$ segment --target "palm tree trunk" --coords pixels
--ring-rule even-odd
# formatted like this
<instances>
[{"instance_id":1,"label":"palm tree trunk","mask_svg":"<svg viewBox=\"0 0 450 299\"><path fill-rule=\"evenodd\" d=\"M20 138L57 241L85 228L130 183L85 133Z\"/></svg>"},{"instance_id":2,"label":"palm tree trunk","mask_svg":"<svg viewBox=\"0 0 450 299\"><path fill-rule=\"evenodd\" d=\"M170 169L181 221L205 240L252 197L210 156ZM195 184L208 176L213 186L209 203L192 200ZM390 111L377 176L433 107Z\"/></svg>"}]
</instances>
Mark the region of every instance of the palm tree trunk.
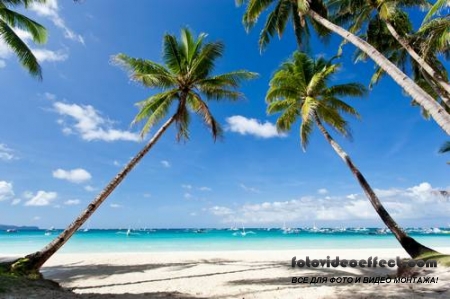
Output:
<instances>
[{"instance_id":1,"label":"palm tree trunk","mask_svg":"<svg viewBox=\"0 0 450 299\"><path fill-rule=\"evenodd\" d=\"M61 247L65 244L68 240L85 222L106 199L123 180L127 175L138 163L153 146L168 128L175 120L175 116L173 116L166 122L165 122L148 143L110 182L106 187L70 225L55 239L41 250L25 257L25 262L21 263L21 267L24 267L24 263L27 271L33 272L37 272L44 263Z\"/></svg>"},{"instance_id":2,"label":"palm tree trunk","mask_svg":"<svg viewBox=\"0 0 450 299\"><path fill-rule=\"evenodd\" d=\"M377 196L364 177L347 154L334 140L322 124L317 115L314 115L315 121L324 136L338 155L347 165L357 180L372 205L384 223L392 232L406 252L413 258L415 258L425 253L434 252L435 251L419 243L415 240L407 235L399 226L384 207Z\"/></svg>"},{"instance_id":3,"label":"palm tree trunk","mask_svg":"<svg viewBox=\"0 0 450 299\"><path fill-rule=\"evenodd\" d=\"M440 105L428 94L384 56L371 45L365 41L341 27L338 26L324 18L314 11L309 8L308 14L319 23L328 29L336 33L354 45L365 53L370 57L387 73L420 105L429 113L443 130L450 136L450 114L446 112L444 108Z\"/></svg>"},{"instance_id":4,"label":"palm tree trunk","mask_svg":"<svg viewBox=\"0 0 450 299\"><path fill-rule=\"evenodd\" d=\"M450 107L450 100L447 95L450 95L450 84L447 82L421 57L416 52L408 43L403 37L399 35L389 20L385 20L386 25L388 29L391 34L410 55L433 80L446 92L444 93L439 92L443 101L444 101L446 105Z\"/></svg>"}]
</instances>

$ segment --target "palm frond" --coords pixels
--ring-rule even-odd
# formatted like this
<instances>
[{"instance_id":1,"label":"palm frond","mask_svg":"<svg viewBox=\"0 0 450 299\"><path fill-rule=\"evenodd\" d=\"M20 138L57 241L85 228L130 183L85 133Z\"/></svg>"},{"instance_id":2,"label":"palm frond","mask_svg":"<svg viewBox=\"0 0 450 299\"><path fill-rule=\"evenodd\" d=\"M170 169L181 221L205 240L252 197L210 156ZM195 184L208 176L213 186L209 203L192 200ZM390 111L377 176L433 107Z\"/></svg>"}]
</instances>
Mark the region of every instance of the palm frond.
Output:
<instances>
[{"instance_id":1,"label":"palm frond","mask_svg":"<svg viewBox=\"0 0 450 299\"><path fill-rule=\"evenodd\" d=\"M152 61L140 59L133 58L121 53L120 54L113 56L112 60L115 64L123 67L130 72L130 77L131 79L141 83L145 86L152 88L160 88L165 89L173 87L177 84L176 78L171 74L169 70L158 64Z\"/></svg>"},{"instance_id":2,"label":"palm frond","mask_svg":"<svg viewBox=\"0 0 450 299\"><path fill-rule=\"evenodd\" d=\"M181 48L175 36L169 34L165 34L163 40L163 58L164 62L167 66L174 74L178 74L182 73L185 69L184 70L185 65L184 65L182 57Z\"/></svg>"},{"instance_id":3,"label":"palm frond","mask_svg":"<svg viewBox=\"0 0 450 299\"><path fill-rule=\"evenodd\" d=\"M41 44L46 43L47 39L47 32L45 28L40 24L36 22L21 14L6 8L0 8L0 18L10 26L13 27L22 29L30 33L32 38L35 43Z\"/></svg>"},{"instance_id":4,"label":"palm frond","mask_svg":"<svg viewBox=\"0 0 450 299\"><path fill-rule=\"evenodd\" d=\"M18 56L19 60L24 67L28 70L30 74L36 77L41 80L42 78L42 71L37 59L34 55L30 49L4 21L0 19L0 36L4 41L14 52Z\"/></svg>"},{"instance_id":5,"label":"palm frond","mask_svg":"<svg viewBox=\"0 0 450 299\"><path fill-rule=\"evenodd\" d=\"M220 125L213 116L208 106L201 98L197 93L191 92L188 98L188 103L193 110L197 113L203 117L204 122L211 130L212 136L215 141L223 136L223 131Z\"/></svg>"},{"instance_id":6,"label":"palm frond","mask_svg":"<svg viewBox=\"0 0 450 299\"><path fill-rule=\"evenodd\" d=\"M261 50L265 49L271 38L276 34L281 38L286 26L287 22L289 18L290 10L292 5L291 2L283 0L279 0L275 8L268 16L263 29L261 31L259 41L259 45Z\"/></svg>"},{"instance_id":7,"label":"palm frond","mask_svg":"<svg viewBox=\"0 0 450 299\"><path fill-rule=\"evenodd\" d=\"M146 100L142 101L136 104L141 108L139 112L133 120L132 124L136 124L145 120L146 120L144 125L141 131L141 137L148 133L149 130L158 122L166 116L168 112L171 105L175 99L179 99L178 90L172 90L165 92L159 93L150 97Z\"/></svg>"}]
</instances>

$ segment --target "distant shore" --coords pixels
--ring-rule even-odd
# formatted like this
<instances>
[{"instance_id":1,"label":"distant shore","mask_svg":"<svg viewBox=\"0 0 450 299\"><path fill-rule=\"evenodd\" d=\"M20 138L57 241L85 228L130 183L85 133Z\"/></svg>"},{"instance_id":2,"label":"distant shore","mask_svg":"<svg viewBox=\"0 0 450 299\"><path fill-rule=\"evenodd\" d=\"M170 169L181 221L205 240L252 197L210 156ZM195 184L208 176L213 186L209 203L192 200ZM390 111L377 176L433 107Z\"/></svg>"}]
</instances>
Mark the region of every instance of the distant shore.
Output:
<instances>
[{"instance_id":1,"label":"distant shore","mask_svg":"<svg viewBox=\"0 0 450 299\"><path fill-rule=\"evenodd\" d=\"M396 268L327 267L307 268L292 268L291 264L292 258L303 259L308 256L312 259L333 259L337 256L342 259L367 259L371 257L390 259L398 257L407 258L406 253L401 249L324 249L224 251L204 252L182 252L114 253L72 254L57 254L44 265L42 272L46 278L59 282L63 287L71 289L78 294L86 294L86 298L98 298L93 293L102 298L100 294L116 294L114 298L250 298L415 298L450 298L450 272L443 268L437 268L433 270L426 270L429 276L439 278L438 283L388 283L382 284L362 283L364 277L385 277L396 274ZM341 283L331 282L332 278L361 277L361 283ZM292 277L308 277L308 283L292 284ZM450 248L435 248L444 253L450 253ZM327 282L319 281L318 277L327 278Z\"/></svg>"}]
</instances>

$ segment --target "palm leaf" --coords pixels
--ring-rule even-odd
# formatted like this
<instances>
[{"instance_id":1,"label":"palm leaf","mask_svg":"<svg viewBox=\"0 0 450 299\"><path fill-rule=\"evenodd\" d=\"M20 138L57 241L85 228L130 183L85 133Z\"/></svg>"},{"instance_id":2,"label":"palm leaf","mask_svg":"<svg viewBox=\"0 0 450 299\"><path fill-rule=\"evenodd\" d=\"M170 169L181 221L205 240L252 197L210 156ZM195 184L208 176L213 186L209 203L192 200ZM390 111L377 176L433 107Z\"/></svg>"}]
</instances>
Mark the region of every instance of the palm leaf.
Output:
<instances>
[{"instance_id":1,"label":"palm leaf","mask_svg":"<svg viewBox=\"0 0 450 299\"><path fill-rule=\"evenodd\" d=\"M36 58L30 49L4 21L0 19L0 36L11 49L15 52L19 59L22 65L28 70L30 74L36 77L41 80L42 78L42 71L40 66Z\"/></svg>"}]
</instances>

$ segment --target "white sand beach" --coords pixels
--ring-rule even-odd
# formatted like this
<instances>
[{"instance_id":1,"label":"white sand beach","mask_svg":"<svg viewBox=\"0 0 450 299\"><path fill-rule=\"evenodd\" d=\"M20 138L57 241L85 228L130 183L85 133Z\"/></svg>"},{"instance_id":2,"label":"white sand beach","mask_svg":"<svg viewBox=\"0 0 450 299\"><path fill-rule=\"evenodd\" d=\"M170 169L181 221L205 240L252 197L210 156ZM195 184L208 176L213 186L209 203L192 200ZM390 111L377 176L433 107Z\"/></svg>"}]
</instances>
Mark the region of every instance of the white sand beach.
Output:
<instances>
[{"instance_id":1,"label":"white sand beach","mask_svg":"<svg viewBox=\"0 0 450 299\"><path fill-rule=\"evenodd\" d=\"M376 256L390 260L399 256L406 259L406 254L400 249L329 249L313 250L268 251L181 252L116 253L74 254L57 254L45 264L42 272L46 278L59 282L64 287L72 290L76 295L66 293L62 295L52 294L52 298L121 298L125 299L150 298L259 298L421 298L450 298L450 272L442 267L419 274L438 278L438 283L386 283L382 284L344 283L330 283L331 277L371 277L395 275L397 268L342 268L291 268L291 260L294 255L299 259L310 258L325 259L328 255L332 259L338 256L342 259L365 259ZM328 283L291 284L292 276L303 277L327 277ZM45 297L38 291L27 298L49 298L49 292ZM437 248L441 252L450 252L450 248Z\"/></svg>"}]
</instances>

